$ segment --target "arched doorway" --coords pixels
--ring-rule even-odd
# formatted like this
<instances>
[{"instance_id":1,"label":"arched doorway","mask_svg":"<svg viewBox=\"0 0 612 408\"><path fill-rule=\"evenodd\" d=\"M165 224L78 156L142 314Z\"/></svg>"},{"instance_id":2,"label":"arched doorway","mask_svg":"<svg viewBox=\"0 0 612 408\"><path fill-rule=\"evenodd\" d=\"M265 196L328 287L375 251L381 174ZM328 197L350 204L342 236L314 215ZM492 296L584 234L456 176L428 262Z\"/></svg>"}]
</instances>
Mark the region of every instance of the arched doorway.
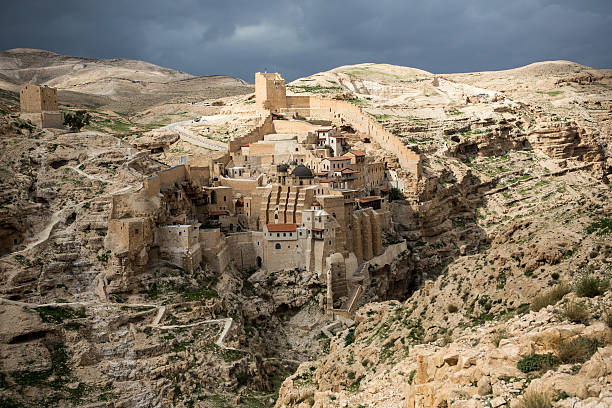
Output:
<instances>
[{"instance_id":1,"label":"arched doorway","mask_svg":"<svg viewBox=\"0 0 612 408\"><path fill-rule=\"evenodd\" d=\"M262 267L262 258L259 256L258 255L256 259L257 265L257 267L260 268Z\"/></svg>"}]
</instances>

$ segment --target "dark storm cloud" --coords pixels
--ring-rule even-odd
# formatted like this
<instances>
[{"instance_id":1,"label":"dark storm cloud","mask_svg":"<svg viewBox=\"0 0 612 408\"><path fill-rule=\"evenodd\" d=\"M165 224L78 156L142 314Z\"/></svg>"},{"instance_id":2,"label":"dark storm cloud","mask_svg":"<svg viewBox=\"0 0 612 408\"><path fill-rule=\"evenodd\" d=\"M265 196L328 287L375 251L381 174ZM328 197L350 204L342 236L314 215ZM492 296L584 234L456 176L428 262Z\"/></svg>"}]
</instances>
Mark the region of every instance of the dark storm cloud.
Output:
<instances>
[{"instance_id":1,"label":"dark storm cloud","mask_svg":"<svg viewBox=\"0 0 612 408\"><path fill-rule=\"evenodd\" d=\"M0 49L23 47L40 48L71 55L107 58L135 58L199 75L224 74L236 76L252 81L254 71L265 69L282 72L289 80L342 65L364 62L378 62L416 67L433 72L458 72L510 68L541 60L566 59L592 66L606 68L612 67L612 0L442 0L400 1L380 0L230 1L165 0L121 1L53 0L33 1L22 0L9 5L5 1L0 7Z\"/></svg>"}]
</instances>

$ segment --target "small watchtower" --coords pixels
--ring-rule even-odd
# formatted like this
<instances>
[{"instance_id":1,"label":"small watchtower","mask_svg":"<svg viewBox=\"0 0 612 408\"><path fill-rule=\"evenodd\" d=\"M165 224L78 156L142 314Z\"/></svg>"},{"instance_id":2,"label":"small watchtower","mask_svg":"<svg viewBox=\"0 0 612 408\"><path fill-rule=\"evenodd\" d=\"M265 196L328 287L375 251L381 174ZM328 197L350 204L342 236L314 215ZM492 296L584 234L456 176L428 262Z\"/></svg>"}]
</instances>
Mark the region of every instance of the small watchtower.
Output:
<instances>
[{"instance_id":1,"label":"small watchtower","mask_svg":"<svg viewBox=\"0 0 612 408\"><path fill-rule=\"evenodd\" d=\"M255 77L256 108L259 110L268 110L273 112L277 112L287 107L286 89L286 85L285 81L279 73L266 73L256 72Z\"/></svg>"},{"instance_id":2,"label":"small watchtower","mask_svg":"<svg viewBox=\"0 0 612 408\"><path fill-rule=\"evenodd\" d=\"M44 128L63 128L63 115L59 112L57 98L57 89L33 84L23 85L20 91L20 97L21 117L28 119L37 125Z\"/></svg>"}]
</instances>

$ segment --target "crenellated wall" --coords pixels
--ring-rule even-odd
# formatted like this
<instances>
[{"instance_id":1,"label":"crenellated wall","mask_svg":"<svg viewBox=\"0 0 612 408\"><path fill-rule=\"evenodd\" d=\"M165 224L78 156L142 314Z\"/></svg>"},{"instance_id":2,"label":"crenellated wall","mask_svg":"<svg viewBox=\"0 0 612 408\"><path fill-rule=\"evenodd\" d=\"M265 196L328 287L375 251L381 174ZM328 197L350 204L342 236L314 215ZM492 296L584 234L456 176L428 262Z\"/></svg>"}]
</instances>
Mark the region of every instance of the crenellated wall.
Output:
<instances>
[{"instance_id":1,"label":"crenellated wall","mask_svg":"<svg viewBox=\"0 0 612 408\"><path fill-rule=\"evenodd\" d=\"M256 109L265 110L276 111L280 108L286 106L286 86L285 81L279 73L261 73L259 72L255 74Z\"/></svg>"},{"instance_id":2,"label":"crenellated wall","mask_svg":"<svg viewBox=\"0 0 612 408\"><path fill-rule=\"evenodd\" d=\"M28 113L39 113L47 111L54 112L58 112L57 92L57 88L44 87L33 84L26 84L21 87L20 92L20 98L21 112Z\"/></svg>"}]
</instances>

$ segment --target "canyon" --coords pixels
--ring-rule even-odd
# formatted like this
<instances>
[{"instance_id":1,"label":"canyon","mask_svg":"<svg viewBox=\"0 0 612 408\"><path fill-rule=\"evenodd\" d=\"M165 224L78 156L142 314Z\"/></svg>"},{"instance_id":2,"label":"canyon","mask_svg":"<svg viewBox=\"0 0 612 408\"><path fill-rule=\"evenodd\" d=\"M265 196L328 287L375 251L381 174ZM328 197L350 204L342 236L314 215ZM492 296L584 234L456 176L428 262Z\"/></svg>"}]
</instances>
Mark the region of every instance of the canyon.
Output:
<instances>
[{"instance_id":1,"label":"canyon","mask_svg":"<svg viewBox=\"0 0 612 408\"><path fill-rule=\"evenodd\" d=\"M384 64L363 64L340 67L287 83L275 75L261 88L230 77L198 77L134 61L86 60L21 49L0 54L0 139L5 153L0 158L0 301L1 405L8 406L394 407L522 407L529 396L540 395L556 407L602 407L612 404L611 260L612 72L565 61L542 62L507 71L443 74ZM39 127L19 115L19 87L28 82L56 88L60 112L86 108L93 117L81 132ZM313 237L294 243L308 249L275 256L274 225ZM188 225L197 232L185 245L169 235ZM309 211L328 219L310 227L305 219ZM352 172L325 170L337 160ZM571 346L577 358L566 357Z\"/></svg>"}]
</instances>

